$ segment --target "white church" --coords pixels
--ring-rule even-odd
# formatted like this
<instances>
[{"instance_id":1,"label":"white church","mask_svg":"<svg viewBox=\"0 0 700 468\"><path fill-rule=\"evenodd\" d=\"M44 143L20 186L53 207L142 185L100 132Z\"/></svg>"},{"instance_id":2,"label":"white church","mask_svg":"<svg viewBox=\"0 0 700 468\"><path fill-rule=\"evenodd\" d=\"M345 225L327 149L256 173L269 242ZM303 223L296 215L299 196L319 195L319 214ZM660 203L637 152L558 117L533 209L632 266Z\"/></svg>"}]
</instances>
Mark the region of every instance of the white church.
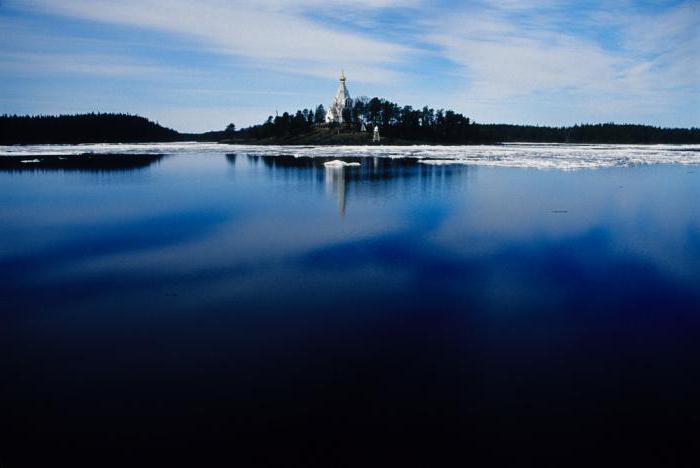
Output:
<instances>
[{"instance_id":1,"label":"white church","mask_svg":"<svg viewBox=\"0 0 700 468\"><path fill-rule=\"evenodd\" d=\"M346 86L346 77L342 71L339 78L339 86L335 96L329 107L326 117L326 122L342 124L344 120L343 116L345 109L351 109L353 105L353 101ZM379 127L375 124L373 134L373 142L380 142ZM367 131L366 122L362 118L360 129L361 133Z\"/></svg>"},{"instance_id":2,"label":"white church","mask_svg":"<svg viewBox=\"0 0 700 468\"><path fill-rule=\"evenodd\" d=\"M347 108L352 108L352 100L346 85L346 79L343 71L339 78L340 83L335 96L329 107L326 117L326 121L329 123L343 123L343 111Z\"/></svg>"}]
</instances>

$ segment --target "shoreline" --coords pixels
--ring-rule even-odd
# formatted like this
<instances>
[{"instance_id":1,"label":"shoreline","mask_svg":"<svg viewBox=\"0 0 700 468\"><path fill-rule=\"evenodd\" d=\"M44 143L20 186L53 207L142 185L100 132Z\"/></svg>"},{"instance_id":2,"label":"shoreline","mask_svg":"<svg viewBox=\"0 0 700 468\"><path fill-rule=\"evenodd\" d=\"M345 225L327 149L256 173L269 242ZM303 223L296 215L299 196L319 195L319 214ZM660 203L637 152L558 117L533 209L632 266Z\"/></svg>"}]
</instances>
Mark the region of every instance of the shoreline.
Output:
<instances>
[{"instance_id":1,"label":"shoreline","mask_svg":"<svg viewBox=\"0 0 700 468\"><path fill-rule=\"evenodd\" d=\"M525 141L469 142L436 142L398 139L387 137L379 143L368 141L325 141L321 140L301 141L294 139L228 139L216 140L191 138L179 140L129 141L110 141L46 142L38 143L34 142L12 143L8 144L0 143L0 147L56 146L98 145L102 144L109 145L139 145L162 144L193 143L229 145L270 146L300 147L311 146L346 146L369 147L396 146L404 147L415 146L454 147L523 145L562 145L581 146L604 145L629 145L649 147L658 146L698 146L700 143L652 142L572 142L550 141ZM88 155L92 153L84 153Z\"/></svg>"}]
</instances>

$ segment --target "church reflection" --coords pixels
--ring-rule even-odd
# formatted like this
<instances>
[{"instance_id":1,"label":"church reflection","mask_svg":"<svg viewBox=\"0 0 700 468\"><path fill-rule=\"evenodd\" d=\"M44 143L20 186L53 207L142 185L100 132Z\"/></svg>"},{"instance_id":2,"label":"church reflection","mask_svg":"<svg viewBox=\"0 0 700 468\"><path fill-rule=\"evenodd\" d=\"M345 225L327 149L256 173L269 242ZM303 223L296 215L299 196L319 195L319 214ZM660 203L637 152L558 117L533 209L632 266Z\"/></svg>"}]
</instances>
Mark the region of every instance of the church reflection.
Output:
<instances>
[{"instance_id":1,"label":"church reflection","mask_svg":"<svg viewBox=\"0 0 700 468\"><path fill-rule=\"evenodd\" d=\"M339 167L326 166L325 169L325 183L327 192L336 194L338 198L338 208L341 219L345 216L347 190L346 179L346 169L352 169L341 166Z\"/></svg>"},{"instance_id":2,"label":"church reflection","mask_svg":"<svg viewBox=\"0 0 700 468\"><path fill-rule=\"evenodd\" d=\"M268 175L279 181L321 188L323 192L337 197L339 214L343 219L351 199L356 196L367 197L401 196L403 192L415 190L416 186L414 180L418 179L418 187L424 194L445 191L449 185L465 183L474 170L464 165L447 165L441 166L422 164L415 158L384 158L342 157L343 161L349 163L360 163L360 166L324 166L326 162L336 159L332 157L297 157L290 155L265 156L248 154L246 159L251 168L264 168ZM227 155L229 163L236 165L237 161L235 156ZM405 183L410 179L411 184Z\"/></svg>"}]
</instances>

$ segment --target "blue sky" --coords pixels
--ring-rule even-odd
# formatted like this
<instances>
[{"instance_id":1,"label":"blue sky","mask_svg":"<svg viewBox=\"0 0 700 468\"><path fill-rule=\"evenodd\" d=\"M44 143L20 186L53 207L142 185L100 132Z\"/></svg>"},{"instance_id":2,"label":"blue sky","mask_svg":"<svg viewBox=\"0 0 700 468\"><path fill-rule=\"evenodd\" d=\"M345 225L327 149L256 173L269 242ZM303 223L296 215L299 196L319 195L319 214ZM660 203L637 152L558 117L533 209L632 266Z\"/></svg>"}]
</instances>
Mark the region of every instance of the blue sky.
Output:
<instances>
[{"instance_id":1,"label":"blue sky","mask_svg":"<svg viewBox=\"0 0 700 468\"><path fill-rule=\"evenodd\" d=\"M240 127L259 122L275 112L328 104L336 89L339 70L345 70L351 95L382 96L405 105L453 108L477 121L551 125L615 121L670 126L700 126L700 0L681 1L503 0L458 1L400 0L232 0L0 0L0 113L68 113L96 111L137 113L184 132L220 129L232 121Z\"/></svg>"}]
</instances>

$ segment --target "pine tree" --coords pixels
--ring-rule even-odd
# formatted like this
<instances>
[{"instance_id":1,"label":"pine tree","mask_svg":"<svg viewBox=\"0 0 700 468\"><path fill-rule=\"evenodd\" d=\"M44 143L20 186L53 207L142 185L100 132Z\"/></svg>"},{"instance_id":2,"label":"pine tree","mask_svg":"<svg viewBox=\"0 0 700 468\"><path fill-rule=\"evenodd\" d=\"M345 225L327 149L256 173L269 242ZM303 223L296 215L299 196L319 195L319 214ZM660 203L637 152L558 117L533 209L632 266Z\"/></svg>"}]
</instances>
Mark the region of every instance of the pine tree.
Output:
<instances>
[{"instance_id":1,"label":"pine tree","mask_svg":"<svg viewBox=\"0 0 700 468\"><path fill-rule=\"evenodd\" d=\"M317 107L315 114L315 123L321 123L325 122L326 116L326 111L323 105L322 104Z\"/></svg>"}]
</instances>

